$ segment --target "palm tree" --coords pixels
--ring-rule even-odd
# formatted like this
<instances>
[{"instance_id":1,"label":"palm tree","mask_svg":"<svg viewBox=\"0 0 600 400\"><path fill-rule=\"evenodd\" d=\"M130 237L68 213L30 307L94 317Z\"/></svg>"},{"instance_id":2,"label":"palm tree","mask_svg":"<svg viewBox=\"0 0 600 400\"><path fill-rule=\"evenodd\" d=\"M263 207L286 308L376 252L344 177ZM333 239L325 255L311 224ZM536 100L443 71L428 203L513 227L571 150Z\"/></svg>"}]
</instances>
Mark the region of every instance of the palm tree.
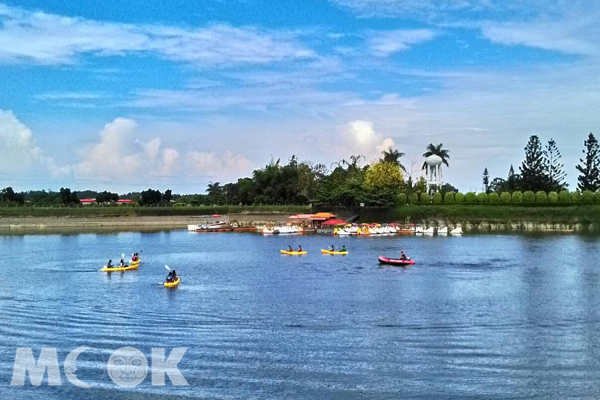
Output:
<instances>
[{"instance_id":1,"label":"palm tree","mask_svg":"<svg viewBox=\"0 0 600 400\"><path fill-rule=\"evenodd\" d=\"M449 154L449 150L443 149L443 143L441 143L436 146L434 144L430 143L427 147L427 151L422 156L426 158L432 155L436 155L440 157L441 158L443 163L447 166L449 166L448 159L450 158ZM426 169L426 163L424 162L422 169Z\"/></svg>"},{"instance_id":2,"label":"palm tree","mask_svg":"<svg viewBox=\"0 0 600 400\"><path fill-rule=\"evenodd\" d=\"M399 166L405 173L407 172L405 167L401 164L400 159L402 157L406 154L402 152L401 152L396 149L394 149L390 146L387 150L382 151L383 158L380 158L380 161L385 162L389 162Z\"/></svg>"},{"instance_id":3,"label":"palm tree","mask_svg":"<svg viewBox=\"0 0 600 400\"><path fill-rule=\"evenodd\" d=\"M211 180L207 186L206 192L207 192L209 200L214 204L218 204L223 193L223 189L224 189L220 184L220 182L214 182L214 184Z\"/></svg>"}]
</instances>

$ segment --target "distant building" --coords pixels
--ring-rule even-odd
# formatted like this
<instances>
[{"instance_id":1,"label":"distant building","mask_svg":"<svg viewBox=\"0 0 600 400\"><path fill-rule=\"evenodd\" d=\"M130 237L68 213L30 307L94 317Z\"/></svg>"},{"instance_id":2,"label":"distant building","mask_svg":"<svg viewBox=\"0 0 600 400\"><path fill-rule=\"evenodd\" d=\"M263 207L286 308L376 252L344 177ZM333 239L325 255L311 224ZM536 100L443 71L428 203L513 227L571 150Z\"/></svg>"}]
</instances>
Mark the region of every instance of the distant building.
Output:
<instances>
[{"instance_id":1,"label":"distant building","mask_svg":"<svg viewBox=\"0 0 600 400\"><path fill-rule=\"evenodd\" d=\"M95 203L95 199L80 199L80 204L85 206L86 205L90 205Z\"/></svg>"},{"instance_id":2,"label":"distant building","mask_svg":"<svg viewBox=\"0 0 600 400\"><path fill-rule=\"evenodd\" d=\"M117 202L117 204L122 205L129 205L133 203L133 201L129 199L119 199Z\"/></svg>"}]
</instances>

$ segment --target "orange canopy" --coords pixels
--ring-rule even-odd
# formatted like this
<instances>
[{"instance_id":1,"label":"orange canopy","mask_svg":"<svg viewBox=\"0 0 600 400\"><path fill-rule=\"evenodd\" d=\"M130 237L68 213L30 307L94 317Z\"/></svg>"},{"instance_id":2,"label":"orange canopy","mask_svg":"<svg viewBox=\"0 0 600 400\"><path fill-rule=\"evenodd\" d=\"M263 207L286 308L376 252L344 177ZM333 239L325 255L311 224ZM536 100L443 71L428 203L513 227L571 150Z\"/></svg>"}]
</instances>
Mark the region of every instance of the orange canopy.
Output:
<instances>
[{"instance_id":1,"label":"orange canopy","mask_svg":"<svg viewBox=\"0 0 600 400\"><path fill-rule=\"evenodd\" d=\"M325 212L321 212L313 215L311 217L312 220L327 220L333 218L335 218L335 215L331 213Z\"/></svg>"}]
</instances>

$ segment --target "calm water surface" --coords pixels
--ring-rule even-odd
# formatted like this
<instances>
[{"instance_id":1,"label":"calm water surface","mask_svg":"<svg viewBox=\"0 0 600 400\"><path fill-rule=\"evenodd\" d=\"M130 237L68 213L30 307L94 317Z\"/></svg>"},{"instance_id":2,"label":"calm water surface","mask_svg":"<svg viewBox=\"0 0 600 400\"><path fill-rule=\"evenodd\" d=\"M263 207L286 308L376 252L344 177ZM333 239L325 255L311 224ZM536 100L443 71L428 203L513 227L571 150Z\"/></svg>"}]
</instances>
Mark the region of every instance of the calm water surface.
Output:
<instances>
[{"instance_id":1,"label":"calm water surface","mask_svg":"<svg viewBox=\"0 0 600 400\"><path fill-rule=\"evenodd\" d=\"M600 240L581 236L502 236L351 238L342 239L320 236L270 237L248 234L191 234L181 231L154 233L0 236L3 278L0 282L0 398L56 399L73 398L204 398L227 399L271 398L384 399L413 398L537 398L541 399L600 398ZM117 387L104 372L107 359L114 350L124 346L135 346L150 358L152 347L190 347L178 366L190 387L152 386L150 376L134 390ZM97 349L97 354L82 354L76 377L96 384L92 389L80 389L68 383L61 368L63 387L40 386L10 387L16 347L32 347L37 358L41 347L57 347L61 366L67 353L81 345ZM143 249L143 263L139 270L109 275L97 271L108 260ZM377 255L396 255L401 247L418 262L407 269L378 266ZM165 263L176 269L184 280L178 289L166 290L160 283L166 277ZM318 249L345 244L351 252L347 257L322 256ZM310 252L306 257L288 257L277 254L288 245L301 245Z\"/></svg>"}]
</instances>

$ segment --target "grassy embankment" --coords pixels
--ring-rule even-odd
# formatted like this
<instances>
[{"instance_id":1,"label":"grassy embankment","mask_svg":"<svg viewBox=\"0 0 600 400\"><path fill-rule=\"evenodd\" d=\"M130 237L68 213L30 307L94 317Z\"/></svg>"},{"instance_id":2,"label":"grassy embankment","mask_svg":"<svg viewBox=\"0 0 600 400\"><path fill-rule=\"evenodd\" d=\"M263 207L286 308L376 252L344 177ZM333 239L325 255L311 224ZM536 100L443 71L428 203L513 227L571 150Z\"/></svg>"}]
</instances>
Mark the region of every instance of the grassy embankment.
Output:
<instances>
[{"instance_id":1,"label":"grassy embankment","mask_svg":"<svg viewBox=\"0 0 600 400\"><path fill-rule=\"evenodd\" d=\"M409 205L388 209L369 209L361 211L361 222L386 222L395 221L404 222L408 216L411 222L419 223L428 220L442 220L452 223L464 223L479 224L483 222L494 224L510 224L529 223L540 224L591 225L600 226L600 205L552 205L548 204L514 205L485 205L455 204L453 205Z\"/></svg>"},{"instance_id":2,"label":"grassy embankment","mask_svg":"<svg viewBox=\"0 0 600 400\"><path fill-rule=\"evenodd\" d=\"M79 206L77 207L0 207L0 217L70 217L74 218L107 217L167 216L207 215L218 214L241 213L264 214L287 214L306 213L310 212L308 206L210 206L184 207L141 207L119 206L108 207L86 206Z\"/></svg>"}]
</instances>

